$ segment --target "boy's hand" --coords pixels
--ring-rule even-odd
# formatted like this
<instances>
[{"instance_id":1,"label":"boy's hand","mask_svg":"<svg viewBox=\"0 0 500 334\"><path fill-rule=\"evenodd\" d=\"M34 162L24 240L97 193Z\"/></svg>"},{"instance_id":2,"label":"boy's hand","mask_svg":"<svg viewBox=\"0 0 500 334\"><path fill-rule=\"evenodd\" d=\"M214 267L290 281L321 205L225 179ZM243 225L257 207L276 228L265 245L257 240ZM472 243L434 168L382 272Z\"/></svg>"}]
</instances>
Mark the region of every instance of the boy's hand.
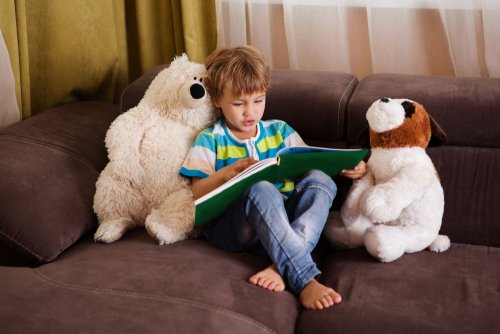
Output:
<instances>
[{"instance_id":1,"label":"boy's hand","mask_svg":"<svg viewBox=\"0 0 500 334\"><path fill-rule=\"evenodd\" d=\"M207 177L202 179L193 176L192 183L192 190L194 199L197 199L204 195L228 181L232 178L257 161L252 158L243 158L226 167L222 168L216 172Z\"/></svg>"},{"instance_id":2,"label":"boy's hand","mask_svg":"<svg viewBox=\"0 0 500 334\"><path fill-rule=\"evenodd\" d=\"M253 158L243 158L226 167L225 167L220 171L224 170L224 176L225 182L229 181L232 178L250 166L257 162L258 161Z\"/></svg>"},{"instance_id":3,"label":"boy's hand","mask_svg":"<svg viewBox=\"0 0 500 334\"><path fill-rule=\"evenodd\" d=\"M357 166L353 169L347 170L342 170L340 174L341 175L350 179L355 180L362 178L367 172L367 169L366 164L364 161L360 161Z\"/></svg>"}]
</instances>

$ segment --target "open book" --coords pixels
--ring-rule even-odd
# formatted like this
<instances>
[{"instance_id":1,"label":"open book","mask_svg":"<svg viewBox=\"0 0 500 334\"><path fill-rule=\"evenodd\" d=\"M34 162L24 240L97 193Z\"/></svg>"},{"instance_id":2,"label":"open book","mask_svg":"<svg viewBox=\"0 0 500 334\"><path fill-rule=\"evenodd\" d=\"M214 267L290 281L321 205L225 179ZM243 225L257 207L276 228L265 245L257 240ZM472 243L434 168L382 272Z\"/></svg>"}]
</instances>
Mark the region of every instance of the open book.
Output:
<instances>
[{"instance_id":1,"label":"open book","mask_svg":"<svg viewBox=\"0 0 500 334\"><path fill-rule=\"evenodd\" d=\"M354 168L366 155L369 150L363 149L336 149L306 146L297 146L280 149L276 157L260 160L243 171L224 184L196 200L195 226L201 226L215 218L225 211L230 205L235 200L248 188L259 181L266 180L272 182L278 182L283 179L292 179L300 176L310 170L315 169L321 170L331 176L337 175L341 170Z\"/></svg>"}]
</instances>

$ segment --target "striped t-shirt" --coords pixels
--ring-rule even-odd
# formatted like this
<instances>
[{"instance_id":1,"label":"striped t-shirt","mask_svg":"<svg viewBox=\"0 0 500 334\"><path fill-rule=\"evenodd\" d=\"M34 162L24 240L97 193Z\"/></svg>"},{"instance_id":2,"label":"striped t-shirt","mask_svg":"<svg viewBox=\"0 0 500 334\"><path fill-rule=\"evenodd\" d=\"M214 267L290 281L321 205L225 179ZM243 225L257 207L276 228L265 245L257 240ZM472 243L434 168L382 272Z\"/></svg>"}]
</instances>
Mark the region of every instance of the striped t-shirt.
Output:
<instances>
[{"instance_id":1,"label":"striped t-shirt","mask_svg":"<svg viewBox=\"0 0 500 334\"><path fill-rule=\"evenodd\" d=\"M215 122L213 126L206 129L199 133L188 154L180 171L180 174L189 178L195 177L204 178L214 173L220 169L233 163L241 158L252 157L257 160L276 157L277 151L285 147L305 145L299 134L285 122L280 120L259 121L256 136L245 140L238 139L228 128L223 118ZM287 183L281 183L276 185L281 191L288 192L293 189L293 184Z\"/></svg>"}]
</instances>

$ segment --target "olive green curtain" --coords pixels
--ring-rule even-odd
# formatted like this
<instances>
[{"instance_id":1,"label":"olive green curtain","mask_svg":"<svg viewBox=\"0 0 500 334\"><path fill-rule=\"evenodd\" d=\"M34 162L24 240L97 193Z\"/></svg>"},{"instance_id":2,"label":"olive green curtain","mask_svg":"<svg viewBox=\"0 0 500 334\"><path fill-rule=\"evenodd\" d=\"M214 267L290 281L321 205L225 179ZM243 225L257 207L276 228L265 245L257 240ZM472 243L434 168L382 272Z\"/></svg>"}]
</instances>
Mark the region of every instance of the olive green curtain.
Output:
<instances>
[{"instance_id":1,"label":"olive green curtain","mask_svg":"<svg viewBox=\"0 0 500 334\"><path fill-rule=\"evenodd\" d=\"M16 83L17 100L24 119L61 103L78 100L96 100L119 103L119 96L126 85L148 70L160 64L169 63L175 56L185 52L192 61L203 62L205 58L216 46L216 25L214 0L8 0L1 0L0 5L0 25L9 53Z\"/></svg>"}]
</instances>

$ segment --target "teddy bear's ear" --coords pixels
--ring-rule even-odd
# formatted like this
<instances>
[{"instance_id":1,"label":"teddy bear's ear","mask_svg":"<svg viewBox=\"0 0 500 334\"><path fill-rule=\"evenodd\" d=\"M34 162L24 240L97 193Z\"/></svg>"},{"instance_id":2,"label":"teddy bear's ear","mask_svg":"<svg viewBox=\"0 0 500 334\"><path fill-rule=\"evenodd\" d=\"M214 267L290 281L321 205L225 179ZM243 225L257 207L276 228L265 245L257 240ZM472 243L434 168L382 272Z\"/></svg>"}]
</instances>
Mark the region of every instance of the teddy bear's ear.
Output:
<instances>
[{"instance_id":1,"label":"teddy bear's ear","mask_svg":"<svg viewBox=\"0 0 500 334\"><path fill-rule=\"evenodd\" d=\"M357 139L358 145L362 148L370 148L370 134L369 127L366 127L362 130L361 130L358 136L358 141Z\"/></svg>"},{"instance_id":2,"label":"teddy bear's ear","mask_svg":"<svg viewBox=\"0 0 500 334\"><path fill-rule=\"evenodd\" d=\"M430 115L429 114L431 129L431 137L430 141L428 145L430 147L434 147L443 145L447 143L448 142L448 138L446 134L437 121Z\"/></svg>"}]
</instances>

